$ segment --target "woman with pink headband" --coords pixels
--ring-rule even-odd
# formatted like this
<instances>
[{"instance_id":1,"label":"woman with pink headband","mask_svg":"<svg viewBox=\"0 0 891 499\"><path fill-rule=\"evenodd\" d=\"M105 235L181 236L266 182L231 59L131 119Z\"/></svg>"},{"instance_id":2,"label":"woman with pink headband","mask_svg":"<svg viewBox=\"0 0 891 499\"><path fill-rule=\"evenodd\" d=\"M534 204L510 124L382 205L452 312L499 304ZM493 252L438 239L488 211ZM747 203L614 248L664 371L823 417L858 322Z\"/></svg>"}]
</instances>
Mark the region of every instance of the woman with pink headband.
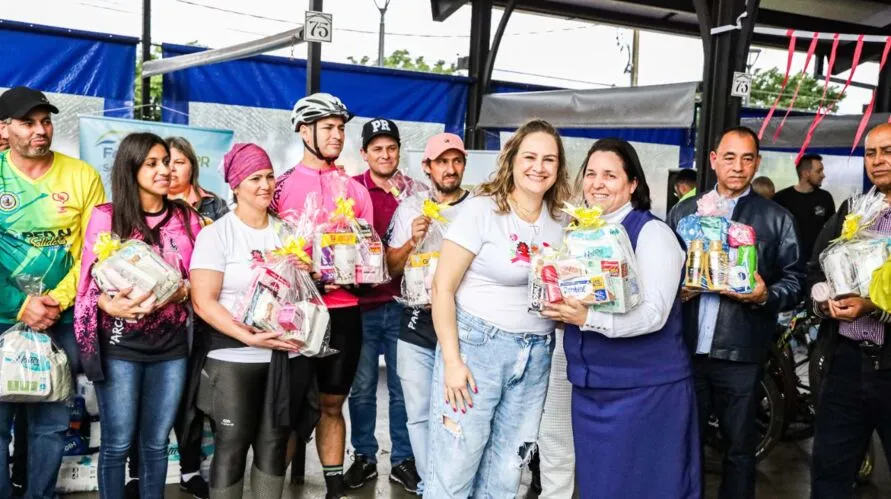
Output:
<instances>
[{"instance_id":1,"label":"woman with pink headband","mask_svg":"<svg viewBox=\"0 0 891 499\"><path fill-rule=\"evenodd\" d=\"M309 359L298 355L296 345L279 339L280 332L262 333L253 331L235 322L232 313L239 298L247 291L253 276L252 264L259 255L283 245L280 235L275 229L276 219L268 211L275 187L275 179L271 162L265 151L256 144L234 144L224 159L224 175L235 197L236 208L202 231L197 240L191 270L195 313L210 326L205 339L209 351L201 373L197 396L197 406L215 422L215 454L211 465L210 496L216 498L242 498L247 451L253 446L253 465L251 469L251 487L255 497L277 498L282 496L286 466L286 446L291 432L296 430L301 437L308 438L318 419L318 412L310 397L316 397L314 372Z\"/></svg>"}]
</instances>

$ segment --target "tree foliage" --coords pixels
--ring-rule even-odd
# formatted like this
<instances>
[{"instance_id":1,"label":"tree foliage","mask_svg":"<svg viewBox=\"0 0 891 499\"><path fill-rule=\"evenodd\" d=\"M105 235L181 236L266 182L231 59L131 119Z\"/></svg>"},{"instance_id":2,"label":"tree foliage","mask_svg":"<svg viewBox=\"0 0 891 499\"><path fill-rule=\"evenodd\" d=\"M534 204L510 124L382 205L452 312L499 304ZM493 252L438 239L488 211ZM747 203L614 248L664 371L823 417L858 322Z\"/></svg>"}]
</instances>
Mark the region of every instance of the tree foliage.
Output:
<instances>
[{"instance_id":1,"label":"tree foliage","mask_svg":"<svg viewBox=\"0 0 891 499\"><path fill-rule=\"evenodd\" d=\"M150 102L145 104L151 104L150 109L150 115L146 119L150 121L161 121L161 112L163 75L157 75L150 78ZM141 51L137 51L137 59L135 73L134 106L140 101L142 89L142 68ZM162 50L160 46L153 46L151 51L153 61L162 58ZM142 112L142 108L134 109L134 116L138 118L143 117ZM186 44L189 46L200 46L197 41L192 41Z\"/></svg>"},{"instance_id":2,"label":"tree foliage","mask_svg":"<svg viewBox=\"0 0 891 499\"><path fill-rule=\"evenodd\" d=\"M454 63L447 65L446 61L442 60L438 60L432 66L425 60L424 56L420 56L413 58L408 50L404 49L395 50L388 56L384 58L384 67L433 73L444 74L453 74L458 70ZM347 58L353 64L368 65L373 62L370 56L362 56L358 61L355 57L351 56Z\"/></svg>"},{"instance_id":3,"label":"tree foliage","mask_svg":"<svg viewBox=\"0 0 891 499\"><path fill-rule=\"evenodd\" d=\"M144 104L151 104L149 117L147 119L151 121L161 121L162 84L163 80L163 75L157 75L150 78L150 85L149 89L150 95L150 103ZM142 66L141 53L138 50L135 74L136 78L135 82L134 105L140 102L142 94ZM152 59L158 59L162 57L161 47L156 46L152 48ZM142 108L134 109L134 116L138 118L143 117Z\"/></svg>"},{"instance_id":4,"label":"tree foliage","mask_svg":"<svg viewBox=\"0 0 891 499\"><path fill-rule=\"evenodd\" d=\"M793 109L799 110L818 111L825 83L808 74L799 73L791 76L778 105L781 108L788 108L796 88L801 80L801 87ZM753 76L750 104L768 107L772 106L780 92L784 75L777 67L766 70L757 69ZM824 104L832 112L836 111L840 102L846 97L837 88L830 84Z\"/></svg>"}]
</instances>

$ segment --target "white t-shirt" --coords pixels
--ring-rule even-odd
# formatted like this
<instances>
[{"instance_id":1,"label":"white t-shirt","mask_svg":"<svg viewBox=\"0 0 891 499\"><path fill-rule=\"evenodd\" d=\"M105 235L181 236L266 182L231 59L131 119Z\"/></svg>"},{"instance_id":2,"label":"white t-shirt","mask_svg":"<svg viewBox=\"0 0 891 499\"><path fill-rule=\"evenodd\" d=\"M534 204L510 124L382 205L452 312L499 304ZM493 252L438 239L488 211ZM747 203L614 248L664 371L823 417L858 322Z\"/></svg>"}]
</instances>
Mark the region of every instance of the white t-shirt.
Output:
<instances>
[{"instance_id":1,"label":"white t-shirt","mask_svg":"<svg viewBox=\"0 0 891 499\"><path fill-rule=\"evenodd\" d=\"M562 243L563 223L552 219L544 203L538 219L533 225L524 221L512 212L503 216L497 213L497 205L492 197L480 196L464 202L461 211L450 225L445 238L476 254L457 291L456 302L459 308L490 323L507 332L545 334L553 332L555 323L528 312L528 284L531 254L545 245L559 247Z\"/></svg>"},{"instance_id":2,"label":"white t-shirt","mask_svg":"<svg viewBox=\"0 0 891 499\"><path fill-rule=\"evenodd\" d=\"M412 224L415 219L422 215L420 203L412 202L404 202L399 205L394 213L390 226L385 237L387 246L391 248L400 248L406 244L412 237ZM465 206L465 202L472 198L469 192L465 192L465 194L454 203L441 206L440 213L447 221L451 221L455 219L460 210Z\"/></svg>"},{"instance_id":3,"label":"white t-shirt","mask_svg":"<svg viewBox=\"0 0 891 499\"><path fill-rule=\"evenodd\" d=\"M240 220L233 210L201 231L196 239L190 266L191 270L200 269L217 271L223 273L223 281L218 302L232 313L239 298L245 293L251 282L254 272L251 267L253 251L265 252L281 246L281 239L273 228L271 223L265 228L259 229L252 228ZM270 363L272 351L266 348L247 347L218 349L210 352L207 357L223 361L246 363Z\"/></svg>"}]
</instances>

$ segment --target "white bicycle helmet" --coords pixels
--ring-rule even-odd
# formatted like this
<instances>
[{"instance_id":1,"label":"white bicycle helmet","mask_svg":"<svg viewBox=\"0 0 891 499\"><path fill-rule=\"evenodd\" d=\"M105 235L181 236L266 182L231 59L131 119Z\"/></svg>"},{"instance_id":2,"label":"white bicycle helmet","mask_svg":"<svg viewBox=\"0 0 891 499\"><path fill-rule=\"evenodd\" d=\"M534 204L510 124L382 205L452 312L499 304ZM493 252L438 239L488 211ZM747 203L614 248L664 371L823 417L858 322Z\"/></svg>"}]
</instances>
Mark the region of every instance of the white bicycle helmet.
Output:
<instances>
[{"instance_id":1,"label":"white bicycle helmet","mask_svg":"<svg viewBox=\"0 0 891 499\"><path fill-rule=\"evenodd\" d=\"M321 119L334 116L339 116L347 123L353 116L339 98L327 93L316 93L300 99L295 104L291 114L291 120L293 131L298 132L301 125L312 125L313 135L313 143L312 147L304 141L304 146L311 154L332 166L339 156L327 157L322 154L318 144L317 131L314 124Z\"/></svg>"},{"instance_id":2,"label":"white bicycle helmet","mask_svg":"<svg viewBox=\"0 0 891 499\"><path fill-rule=\"evenodd\" d=\"M334 116L339 116L343 118L345 122L350 120L353 116L339 98L327 93L320 92L302 98L296 102L291 114L291 122L295 133L301 124L311 124L323 118Z\"/></svg>"}]
</instances>

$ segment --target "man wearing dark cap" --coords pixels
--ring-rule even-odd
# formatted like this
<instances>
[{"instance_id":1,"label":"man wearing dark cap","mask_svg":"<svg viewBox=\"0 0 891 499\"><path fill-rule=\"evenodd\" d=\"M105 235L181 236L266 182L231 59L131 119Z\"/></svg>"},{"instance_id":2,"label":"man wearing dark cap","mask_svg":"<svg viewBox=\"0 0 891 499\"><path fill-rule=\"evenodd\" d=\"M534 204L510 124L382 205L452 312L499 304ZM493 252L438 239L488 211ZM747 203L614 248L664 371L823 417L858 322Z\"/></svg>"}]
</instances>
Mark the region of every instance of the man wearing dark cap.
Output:
<instances>
[{"instance_id":1,"label":"man wearing dark cap","mask_svg":"<svg viewBox=\"0 0 891 499\"><path fill-rule=\"evenodd\" d=\"M52 115L59 112L39 90L16 86L0 95L0 135L9 142L9 150L0 154L0 332L20 322L36 330L46 332L67 354L73 377L77 369L79 355L74 336L72 310L79 278L83 237L93 206L105 202L105 193L98 172L82 161L51 150L53 135ZM27 413L30 448L27 490L29 498L52 498L63 451L65 434L69 424L69 412L65 402L27 404ZM0 452L0 497L11 497L7 452ZM38 278L44 292L30 295L16 285L22 277ZM0 421L9 421L18 405L0 402ZM0 448L8 448L10 437L9 426L0 424Z\"/></svg>"},{"instance_id":2,"label":"man wearing dark cap","mask_svg":"<svg viewBox=\"0 0 891 499\"><path fill-rule=\"evenodd\" d=\"M419 481L406 424L407 419L402 389L397 372L396 352L403 307L393 299L400 293L400 280L394 279L390 283L376 287L368 294L359 298L362 311L363 341L358 369L350 391L349 402L351 426L351 442L354 449L354 461L344 477L345 486L357 489L377 476L377 459L378 443L375 437L377 410L376 398L379 368L379 355L382 350L386 359L389 402L390 437L392 443L390 480L399 483L408 491L415 492ZM372 200L374 230L384 237L403 193L416 189L413 181L399 172L400 136L396 122L383 118L374 118L363 125L361 154L369 168L365 173L353 178L367 188Z\"/></svg>"}]
</instances>

